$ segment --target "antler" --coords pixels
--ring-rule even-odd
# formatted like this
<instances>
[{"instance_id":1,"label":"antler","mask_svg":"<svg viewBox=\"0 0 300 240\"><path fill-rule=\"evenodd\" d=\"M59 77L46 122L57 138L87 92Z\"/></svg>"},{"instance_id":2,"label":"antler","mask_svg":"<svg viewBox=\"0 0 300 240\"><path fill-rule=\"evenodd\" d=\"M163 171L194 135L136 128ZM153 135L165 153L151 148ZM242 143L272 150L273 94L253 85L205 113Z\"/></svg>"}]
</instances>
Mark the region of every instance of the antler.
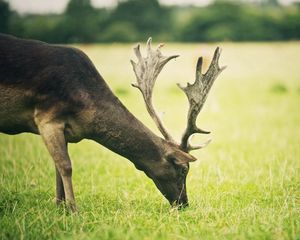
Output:
<instances>
[{"instance_id":1,"label":"antler","mask_svg":"<svg viewBox=\"0 0 300 240\"><path fill-rule=\"evenodd\" d=\"M203 144L196 146L192 146L190 142L192 135L196 133L209 134L210 132L201 129L196 126L196 121L197 117L201 110L205 102L210 89L212 85L217 77L226 67L220 68L218 62L221 52L219 46L215 51L212 61L206 73L204 74L201 73L203 59L201 56L198 60L196 68L196 78L194 84L187 83L187 87L183 87L178 84L178 85L185 93L188 99L189 103L189 108L187 120L187 126L185 131L182 137L181 144L182 149L187 152L193 150L202 148L206 146L211 140L209 140Z\"/></svg>"},{"instance_id":2,"label":"antler","mask_svg":"<svg viewBox=\"0 0 300 240\"><path fill-rule=\"evenodd\" d=\"M147 110L165 139L169 141L174 142L173 138L171 136L167 131L163 125L154 108L152 102L152 96L153 90L155 83L156 78L161 71L165 64L172 59L177 57L180 55L163 56L160 49L164 44L160 44L154 51L151 47L152 38L150 37L147 42L147 57L143 58L140 51L140 45L138 44L134 49L135 55L137 56L138 62L136 63L131 60L131 63L136 76L137 84L132 84L132 86L138 88L141 92L143 96L146 106Z\"/></svg>"}]
</instances>

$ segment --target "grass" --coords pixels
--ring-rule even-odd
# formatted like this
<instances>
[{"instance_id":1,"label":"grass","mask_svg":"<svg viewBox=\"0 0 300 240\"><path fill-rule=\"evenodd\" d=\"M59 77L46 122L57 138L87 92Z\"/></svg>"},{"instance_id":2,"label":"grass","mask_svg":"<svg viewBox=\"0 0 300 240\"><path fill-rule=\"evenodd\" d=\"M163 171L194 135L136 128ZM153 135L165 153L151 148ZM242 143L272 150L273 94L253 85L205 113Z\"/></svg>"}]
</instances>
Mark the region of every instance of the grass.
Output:
<instances>
[{"instance_id":1,"label":"grass","mask_svg":"<svg viewBox=\"0 0 300 240\"><path fill-rule=\"evenodd\" d=\"M222 43L223 53L221 57L221 65L228 65L227 69L220 75L213 88L198 121L202 128L212 131L213 142L203 150L193 153L199 160L192 164L187 183L190 202L190 207L183 211L172 210L151 181L142 173L136 170L130 162L93 142L85 140L77 144L70 144L70 154L73 162L75 191L80 211L78 215L69 214L62 208L56 208L54 201L55 183L55 175L53 163L39 136L24 134L13 136L0 134L0 239L300 239L300 113L299 109L300 97L300 76L299 72L300 42L286 43L246 43L242 44ZM204 55L206 68L216 44L170 44L163 49L166 54L177 53L182 56L166 66L158 80L154 97L157 108L166 112L164 119L166 126L178 139L184 128L187 106L187 102L183 93L173 85L177 82L184 83L193 79L196 60L199 55ZM139 92L129 85L135 80L128 58L134 58L131 45L84 45L78 46L88 54L113 90L129 109L150 128L157 132L145 109ZM206 137L201 136L195 140L204 141Z\"/></svg>"}]
</instances>

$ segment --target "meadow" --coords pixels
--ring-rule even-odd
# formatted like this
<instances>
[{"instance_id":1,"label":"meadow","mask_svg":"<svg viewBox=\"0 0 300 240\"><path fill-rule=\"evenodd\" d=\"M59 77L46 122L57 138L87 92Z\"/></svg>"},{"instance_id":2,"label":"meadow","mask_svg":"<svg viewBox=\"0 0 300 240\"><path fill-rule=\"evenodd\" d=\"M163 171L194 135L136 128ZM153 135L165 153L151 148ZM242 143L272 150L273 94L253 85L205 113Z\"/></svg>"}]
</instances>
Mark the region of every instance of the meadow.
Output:
<instances>
[{"instance_id":1,"label":"meadow","mask_svg":"<svg viewBox=\"0 0 300 240\"><path fill-rule=\"evenodd\" d=\"M55 171L53 163L39 135L27 134L11 136L0 133L0 239L183 239L300 239L300 42L277 43L166 44L162 51L166 54L180 54L180 57L168 63L158 78L154 94L154 102L158 110L164 113L164 124L178 140L185 128L188 103L185 96L176 85L177 81L182 84L194 80L195 65L198 56L204 56L204 68L207 66L217 44L223 49L219 64L228 66L215 82L204 107L198 118L198 125L212 132L210 136L213 140L208 147L191 153L199 159L192 164L187 181L187 187L190 206L182 211L172 209L150 180L141 172L135 169L131 162L111 152L95 142L84 140L80 143L68 145L73 165L73 182L80 213L75 215L69 213L63 208L56 208L54 199L55 187ZM159 134L147 113L140 93L129 85L136 80L128 59L135 59L132 49L133 44L109 44L105 45L76 45L90 57L101 74L115 93L130 111L154 131ZM209 136L198 136L194 141L205 141Z\"/></svg>"}]
</instances>

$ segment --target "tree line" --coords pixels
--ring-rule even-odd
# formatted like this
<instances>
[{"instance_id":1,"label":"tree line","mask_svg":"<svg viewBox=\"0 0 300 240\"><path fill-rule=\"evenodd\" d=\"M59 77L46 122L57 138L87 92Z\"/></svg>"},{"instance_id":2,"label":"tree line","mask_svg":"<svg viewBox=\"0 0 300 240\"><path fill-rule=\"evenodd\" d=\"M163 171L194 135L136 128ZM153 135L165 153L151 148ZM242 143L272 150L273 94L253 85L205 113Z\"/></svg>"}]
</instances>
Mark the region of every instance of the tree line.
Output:
<instances>
[{"instance_id":1,"label":"tree line","mask_svg":"<svg viewBox=\"0 0 300 240\"><path fill-rule=\"evenodd\" d=\"M275 41L300 39L300 3L282 7L276 0L263 0L259 3L251 3L243 1L217 0L207 6L201 7L189 6L183 7L175 6L169 7L160 5L158 0L128 0L120 1L116 7L110 9L104 8L94 8L89 0L70 0L63 14L47 14L43 15L33 14L21 15L11 9L8 2L0 0L0 32L7 33L26 38L32 38L54 43L81 43L104 42L131 42L144 40L149 36L154 36L157 40L170 41L197 42L226 41Z\"/></svg>"}]
</instances>

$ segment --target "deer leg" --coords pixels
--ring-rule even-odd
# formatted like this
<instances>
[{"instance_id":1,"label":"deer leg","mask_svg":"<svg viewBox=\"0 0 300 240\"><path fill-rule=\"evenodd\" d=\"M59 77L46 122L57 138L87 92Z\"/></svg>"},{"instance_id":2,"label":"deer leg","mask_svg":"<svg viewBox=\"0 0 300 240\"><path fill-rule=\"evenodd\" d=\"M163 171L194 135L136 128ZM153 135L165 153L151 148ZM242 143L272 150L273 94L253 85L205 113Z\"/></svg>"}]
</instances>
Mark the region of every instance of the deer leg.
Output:
<instances>
[{"instance_id":1,"label":"deer leg","mask_svg":"<svg viewBox=\"0 0 300 240\"><path fill-rule=\"evenodd\" d=\"M62 178L59 171L57 167L55 167L56 173L56 204L59 205L65 202L65 194ZM67 146L67 143L66 144Z\"/></svg>"},{"instance_id":2,"label":"deer leg","mask_svg":"<svg viewBox=\"0 0 300 240\"><path fill-rule=\"evenodd\" d=\"M72 212L76 212L77 211L76 207L72 183L72 168L70 159L67 151L67 147L64 135L64 124L60 123L49 123L44 124L39 124L39 132L43 139L48 150L54 161L57 171L57 193L58 201L65 193L65 199L67 206L69 206Z\"/></svg>"},{"instance_id":3,"label":"deer leg","mask_svg":"<svg viewBox=\"0 0 300 240\"><path fill-rule=\"evenodd\" d=\"M64 190L62 178L59 172L57 167L55 167L56 171L56 201L57 205L59 205L64 202L65 202L65 192Z\"/></svg>"}]
</instances>

